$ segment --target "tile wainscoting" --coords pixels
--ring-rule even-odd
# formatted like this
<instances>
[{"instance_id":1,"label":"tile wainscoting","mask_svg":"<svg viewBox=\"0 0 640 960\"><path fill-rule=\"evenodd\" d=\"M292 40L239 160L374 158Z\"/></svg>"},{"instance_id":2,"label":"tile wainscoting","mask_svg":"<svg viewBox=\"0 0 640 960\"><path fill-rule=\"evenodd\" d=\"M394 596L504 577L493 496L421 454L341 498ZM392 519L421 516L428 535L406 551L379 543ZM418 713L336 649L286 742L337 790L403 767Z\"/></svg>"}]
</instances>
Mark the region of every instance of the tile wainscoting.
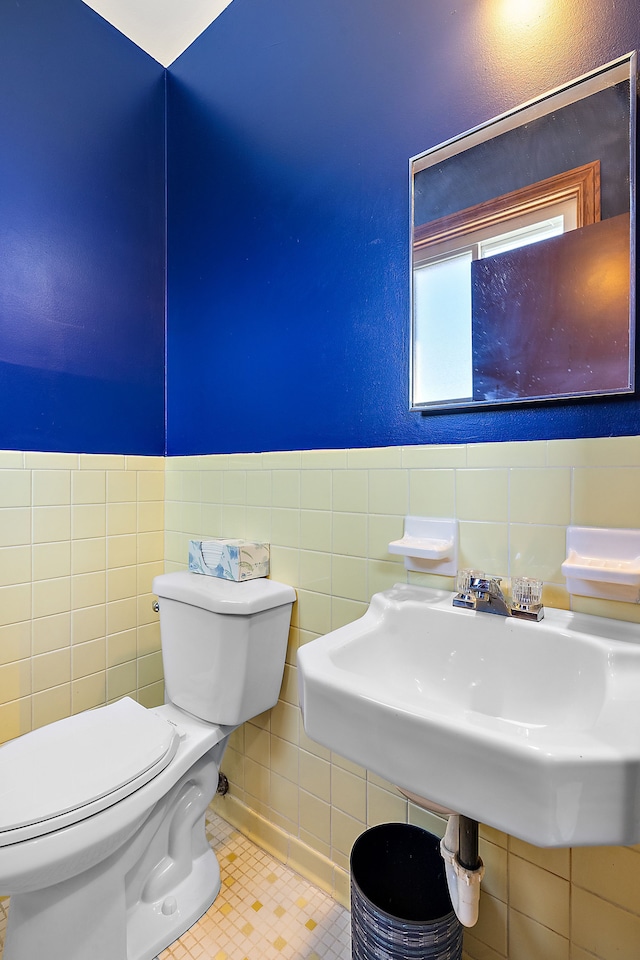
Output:
<instances>
[{"instance_id":1,"label":"tile wainscoting","mask_svg":"<svg viewBox=\"0 0 640 960\"><path fill-rule=\"evenodd\" d=\"M13 452L0 453L0 742L56 719L131 694L149 707L163 700L158 621L152 609L151 580L158 571L185 568L189 537L237 536L268 540L272 545L272 577L294 585L298 591L280 700L275 708L234 733L223 767L231 783L229 796L216 800L217 811L267 850L347 904L350 844L367 826L389 820L417 822L438 833L443 824L404 800L392 784L311 742L304 734L297 704L296 651L299 645L362 615L372 593L403 580L452 588L452 580L405 573L402 561L387 554L387 542L402 536L405 513L459 518L461 566L481 567L498 576L531 575L544 580L544 603L640 623L639 606L568 597L561 571L567 524L640 528L640 437L579 440L161 458ZM640 955L640 847L542 850L483 826L481 852L487 868L479 923L464 939L469 960L637 960Z\"/></svg>"},{"instance_id":2,"label":"tile wainscoting","mask_svg":"<svg viewBox=\"0 0 640 960\"><path fill-rule=\"evenodd\" d=\"M584 440L224 455L167 459L166 469L165 558L168 571L185 567L189 537L247 537L271 542L272 577L294 585L298 592L281 696L276 708L244 725L233 736L223 767L231 783L229 796L216 800L216 810L258 843L330 892L342 903L347 903L349 850L355 838L370 825L389 820L416 822L438 833L443 824L403 799L393 785L307 739L297 704L296 651L299 645L362 615L372 594L402 580L452 589L453 580L406 573L401 559L387 554L388 542L401 536L405 514L459 518L461 566L479 567L500 576L529 575L543 579L545 604L640 622L638 606L568 597L560 567L564 557L567 524L640 528L640 437ZM487 827L481 827L481 853L486 865L479 924L465 936L465 950L470 960L635 960L640 956L640 848L539 849Z\"/></svg>"},{"instance_id":3,"label":"tile wainscoting","mask_svg":"<svg viewBox=\"0 0 640 960\"><path fill-rule=\"evenodd\" d=\"M162 669L158 619L152 608L151 581L164 567L164 458L0 451L0 743L50 722L130 694L148 707L163 702Z\"/></svg>"}]
</instances>

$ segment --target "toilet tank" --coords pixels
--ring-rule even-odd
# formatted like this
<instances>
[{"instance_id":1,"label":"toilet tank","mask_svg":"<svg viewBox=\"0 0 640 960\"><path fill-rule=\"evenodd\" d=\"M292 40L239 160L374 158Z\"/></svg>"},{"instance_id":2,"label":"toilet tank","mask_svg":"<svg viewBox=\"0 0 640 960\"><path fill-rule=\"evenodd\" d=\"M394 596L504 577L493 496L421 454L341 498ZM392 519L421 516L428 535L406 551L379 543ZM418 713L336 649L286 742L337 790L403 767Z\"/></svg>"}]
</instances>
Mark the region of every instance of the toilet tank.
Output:
<instances>
[{"instance_id":1,"label":"toilet tank","mask_svg":"<svg viewBox=\"0 0 640 960\"><path fill-rule=\"evenodd\" d=\"M238 724L267 710L277 702L283 675L292 605L296 597L293 587L264 578L237 582L181 571L154 577L152 590L158 597L166 698L182 709L206 721L223 725Z\"/></svg>"}]
</instances>

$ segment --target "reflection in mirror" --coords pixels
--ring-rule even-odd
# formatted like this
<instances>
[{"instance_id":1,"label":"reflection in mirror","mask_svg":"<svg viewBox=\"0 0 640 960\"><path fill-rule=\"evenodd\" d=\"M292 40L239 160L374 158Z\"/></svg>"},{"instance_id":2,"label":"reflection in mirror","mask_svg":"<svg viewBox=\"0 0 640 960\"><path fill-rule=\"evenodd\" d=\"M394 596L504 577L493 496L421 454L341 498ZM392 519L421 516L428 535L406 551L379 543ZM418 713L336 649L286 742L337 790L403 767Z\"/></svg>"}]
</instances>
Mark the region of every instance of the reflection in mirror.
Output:
<instances>
[{"instance_id":1,"label":"reflection in mirror","mask_svg":"<svg viewBox=\"0 0 640 960\"><path fill-rule=\"evenodd\" d=\"M411 407L419 410L631 392L634 388L634 232L636 56L631 54L587 76L412 159L412 344Z\"/></svg>"}]
</instances>

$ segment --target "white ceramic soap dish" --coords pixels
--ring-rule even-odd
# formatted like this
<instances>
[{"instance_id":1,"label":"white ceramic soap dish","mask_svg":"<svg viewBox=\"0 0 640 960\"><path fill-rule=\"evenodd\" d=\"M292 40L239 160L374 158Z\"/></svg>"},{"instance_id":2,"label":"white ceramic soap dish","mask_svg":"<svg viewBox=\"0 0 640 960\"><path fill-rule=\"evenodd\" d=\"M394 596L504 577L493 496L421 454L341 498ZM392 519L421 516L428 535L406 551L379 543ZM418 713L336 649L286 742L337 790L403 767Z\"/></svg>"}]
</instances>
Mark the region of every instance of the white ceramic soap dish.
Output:
<instances>
[{"instance_id":1,"label":"white ceramic soap dish","mask_svg":"<svg viewBox=\"0 0 640 960\"><path fill-rule=\"evenodd\" d=\"M560 568L567 581L567 588L570 594L635 603L640 602L640 529L616 529L581 527L567 527L567 558Z\"/></svg>"},{"instance_id":2,"label":"white ceramic soap dish","mask_svg":"<svg viewBox=\"0 0 640 960\"><path fill-rule=\"evenodd\" d=\"M457 520L406 516L405 521L405 532L401 539L390 542L388 548L390 553L404 556L405 568L412 571L432 573L442 575L455 576L457 569Z\"/></svg>"}]
</instances>

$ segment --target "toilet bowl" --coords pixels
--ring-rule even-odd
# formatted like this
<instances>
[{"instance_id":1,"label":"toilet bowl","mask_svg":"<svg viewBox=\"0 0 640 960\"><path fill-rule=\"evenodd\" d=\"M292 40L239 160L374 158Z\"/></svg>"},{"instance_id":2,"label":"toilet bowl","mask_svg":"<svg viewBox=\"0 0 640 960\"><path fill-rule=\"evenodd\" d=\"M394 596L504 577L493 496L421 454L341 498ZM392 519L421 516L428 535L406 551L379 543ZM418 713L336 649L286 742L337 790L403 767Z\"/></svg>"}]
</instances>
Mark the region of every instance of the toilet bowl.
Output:
<instances>
[{"instance_id":1,"label":"toilet bowl","mask_svg":"<svg viewBox=\"0 0 640 960\"><path fill-rule=\"evenodd\" d=\"M163 706L147 710L130 698L50 724L0 747L0 893L11 897L3 960L32 960L43 955L49 960L150 960L186 931L209 907L220 889L220 868L204 834L204 814L217 788L220 763L231 732L241 723L276 703L282 678L291 608L295 593L291 587L266 580L237 583L181 572L156 577L152 588L158 594L167 702Z\"/></svg>"}]
</instances>

